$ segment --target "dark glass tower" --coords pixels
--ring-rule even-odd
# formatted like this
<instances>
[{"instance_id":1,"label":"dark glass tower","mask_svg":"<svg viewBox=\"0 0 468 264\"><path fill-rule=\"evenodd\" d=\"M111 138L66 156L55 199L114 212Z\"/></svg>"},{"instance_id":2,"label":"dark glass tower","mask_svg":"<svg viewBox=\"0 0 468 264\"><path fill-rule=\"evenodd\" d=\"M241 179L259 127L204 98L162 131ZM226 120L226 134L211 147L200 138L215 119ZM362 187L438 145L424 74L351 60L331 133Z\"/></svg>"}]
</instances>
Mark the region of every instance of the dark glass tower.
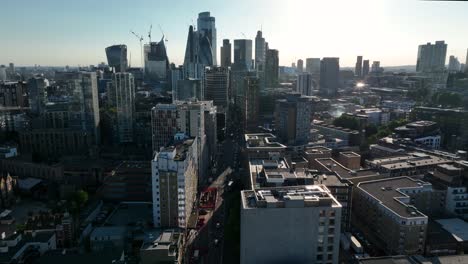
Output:
<instances>
[{"instance_id":1,"label":"dark glass tower","mask_svg":"<svg viewBox=\"0 0 468 264\"><path fill-rule=\"evenodd\" d=\"M125 45L112 45L114 46L110 46L105 49L108 63L109 66L114 68L116 72L125 72L128 66L127 55L127 46Z\"/></svg>"}]
</instances>

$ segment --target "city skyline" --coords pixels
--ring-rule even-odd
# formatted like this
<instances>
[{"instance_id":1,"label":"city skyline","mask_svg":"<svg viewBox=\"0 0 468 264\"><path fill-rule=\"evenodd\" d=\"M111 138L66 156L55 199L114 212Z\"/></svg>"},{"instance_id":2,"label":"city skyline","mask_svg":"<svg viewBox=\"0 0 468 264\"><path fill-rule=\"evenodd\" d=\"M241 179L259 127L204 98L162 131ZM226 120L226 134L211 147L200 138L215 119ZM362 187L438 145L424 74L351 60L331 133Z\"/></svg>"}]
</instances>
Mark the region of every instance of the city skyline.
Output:
<instances>
[{"instance_id":1,"label":"city skyline","mask_svg":"<svg viewBox=\"0 0 468 264\"><path fill-rule=\"evenodd\" d=\"M216 51L219 57L222 40L226 38L231 40L247 38L254 41L257 30L262 29L264 37L271 46L280 51L280 65L289 65L297 60L312 57L340 57L340 64L344 67L354 67L356 56L363 55L365 59L381 61L382 66L415 65L418 45L443 39L448 45L447 56L454 55L464 61L467 43L462 37L468 35L468 29L458 26L468 21L461 8L467 3L457 2L410 1L373 1L365 0L349 2L342 1L326 2L296 0L285 6L278 1L238 1L234 3L221 3L211 0L195 4L187 0L177 5L169 6L163 2L142 0L133 2L113 1L112 5L84 0L77 3L68 3L65 9L60 1L48 0L39 3L23 0L3 4L5 12L4 18L11 26L0 27L0 34L8 37L10 41L0 43L0 64L14 63L18 66L31 66L36 64L45 66L88 65L106 61L105 47L117 44L126 44L131 55L130 65L140 66L140 43L129 31L133 30L144 37L147 43L149 26L153 24L152 39L157 40L161 38L160 24L167 39L166 43L169 60L177 65L183 64L187 30L190 24L196 25L198 13L208 11L216 18L217 44ZM37 20L37 14L43 14L42 19ZM247 19L238 19L240 14ZM432 14L429 20L425 14Z\"/></svg>"}]
</instances>

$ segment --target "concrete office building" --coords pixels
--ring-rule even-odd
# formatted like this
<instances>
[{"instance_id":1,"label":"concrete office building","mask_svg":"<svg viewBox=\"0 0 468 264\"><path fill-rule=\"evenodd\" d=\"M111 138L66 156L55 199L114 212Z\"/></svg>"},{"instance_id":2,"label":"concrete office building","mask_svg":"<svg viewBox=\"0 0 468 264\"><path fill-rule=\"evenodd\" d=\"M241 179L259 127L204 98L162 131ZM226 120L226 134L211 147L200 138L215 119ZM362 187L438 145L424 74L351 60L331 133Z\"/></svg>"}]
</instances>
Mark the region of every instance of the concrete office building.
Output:
<instances>
[{"instance_id":1,"label":"concrete office building","mask_svg":"<svg viewBox=\"0 0 468 264\"><path fill-rule=\"evenodd\" d=\"M204 96L204 92L202 84L202 80L198 79L190 78L185 79L177 80L177 84L174 96L175 99L174 102L178 101L197 100L203 100Z\"/></svg>"},{"instance_id":2,"label":"concrete office building","mask_svg":"<svg viewBox=\"0 0 468 264\"><path fill-rule=\"evenodd\" d=\"M227 67L231 66L232 60L232 46L228 38L223 40L223 45L221 48L221 67Z\"/></svg>"},{"instance_id":3,"label":"concrete office building","mask_svg":"<svg viewBox=\"0 0 468 264\"><path fill-rule=\"evenodd\" d=\"M354 73L356 77L362 77L363 73L362 75L362 69L363 65L362 64L363 56L357 56L357 59L355 67L355 71Z\"/></svg>"},{"instance_id":4,"label":"concrete office building","mask_svg":"<svg viewBox=\"0 0 468 264\"><path fill-rule=\"evenodd\" d=\"M363 62L362 77L366 77L369 73L370 69L369 71L370 67L369 60L364 60Z\"/></svg>"},{"instance_id":5,"label":"concrete office building","mask_svg":"<svg viewBox=\"0 0 468 264\"><path fill-rule=\"evenodd\" d=\"M447 49L447 44L443 41L436 41L435 44L428 43L424 45L420 45L418 49L416 69L417 72L437 72L445 70L445 65Z\"/></svg>"},{"instance_id":6,"label":"concrete office building","mask_svg":"<svg viewBox=\"0 0 468 264\"><path fill-rule=\"evenodd\" d=\"M307 58L306 61L306 72L313 74L319 74L320 72L321 67L320 58Z\"/></svg>"},{"instance_id":7,"label":"concrete office building","mask_svg":"<svg viewBox=\"0 0 468 264\"><path fill-rule=\"evenodd\" d=\"M288 145L297 145L308 144L310 137L311 122L312 112L312 99L310 98L299 95L291 95L283 99L277 100L275 111L275 121L278 138L284 143Z\"/></svg>"},{"instance_id":8,"label":"concrete office building","mask_svg":"<svg viewBox=\"0 0 468 264\"><path fill-rule=\"evenodd\" d=\"M210 66L217 65L217 34L215 22L215 17L211 17L210 12L202 12L198 14L197 25L197 30L200 35L200 39L206 38L209 46L208 46L211 50L211 64L207 64Z\"/></svg>"},{"instance_id":9,"label":"concrete office building","mask_svg":"<svg viewBox=\"0 0 468 264\"><path fill-rule=\"evenodd\" d=\"M358 183L353 193L353 210L352 214L353 224L363 231L365 237L375 246L389 255L407 255L420 254L424 253L426 235L428 222L428 217L417 209L417 204L431 204L430 198L432 190L432 184L406 177L394 178L362 182Z\"/></svg>"},{"instance_id":10,"label":"concrete office building","mask_svg":"<svg viewBox=\"0 0 468 264\"><path fill-rule=\"evenodd\" d=\"M46 88L49 84L48 80L46 79L42 76L36 76L31 78L30 78L27 83L27 87L29 92L29 103L31 110L34 114L40 114L44 111L46 103L47 103Z\"/></svg>"},{"instance_id":11,"label":"concrete office building","mask_svg":"<svg viewBox=\"0 0 468 264\"><path fill-rule=\"evenodd\" d=\"M234 63L233 67L237 68L237 69L249 71L253 69L252 60L252 40L246 39L237 39L235 40L234 41Z\"/></svg>"},{"instance_id":12,"label":"concrete office building","mask_svg":"<svg viewBox=\"0 0 468 264\"><path fill-rule=\"evenodd\" d=\"M177 109L176 105L172 104L158 104L152 108L151 114L152 132L152 136L153 152L159 151L161 147L165 147L166 145L170 143L177 131Z\"/></svg>"},{"instance_id":13,"label":"concrete office building","mask_svg":"<svg viewBox=\"0 0 468 264\"><path fill-rule=\"evenodd\" d=\"M197 170L198 166L197 161L197 140L193 139L184 139L185 135L177 135L175 138L176 143L157 152L152 162L153 206L153 216L154 226L158 228L163 227L176 227L185 228L188 220L191 214L193 205L196 197L198 177Z\"/></svg>"},{"instance_id":14,"label":"concrete office building","mask_svg":"<svg viewBox=\"0 0 468 264\"><path fill-rule=\"evenodd\" d=\"M267 51L266 49L265 70L265 86L268 87L274 87L278 85L279 73L279 51L275 49L268 49Z\"/></svg>"},{"instance_id":15,"label":"concrete office building","mask_svg":"<svg viewBox=\"0 0 468 264\"><path fill-rule=\"evenodd\" d=\"M0 83L0 106L5 107L27 107L27 98L26 83L20 81L20 82L14 81L16 82L6 82Z\"/></svg>"},{"instance_id":16,"label":"concrete office building","mask_svg":"<svg viewBox=\"0 0 468 264\"><path fill-rule=\"evenodd\" d=\"M338 91L339 85L339 68L340 70L339 62L339 58L322 58L320 65L320 93L326 96L332 97L336 96Z\"/></svg>"},{"instance_id":17,"label":"concrete office building","mask_svg":"<svg viewBox=\"0 0 468 264\"><path fill-rule=\"evenodd\" d=\"M255 69L260 72L266 71L265 70L265 62L267 54L266 46L264 37L262 37L262 31L257 31L257 34L255 40Z\"/></svg>"},{"instance_id":18,"label":"concrete office building","mask_svg":"<svg viewBox=\"0 0 468 264\"><path fill-rule=\"evenodd\" d=\"M128 143L133 142L134 115L135 109L135 83L133 75L130 73L119 72L112 75L112 82L109 86L108 94L109 98L108 99L112 102L112 106L114 106L117 112L117 129L118 139L119 143Z\"/></svg>"},{"instance_id":19,"label":"concrete office building","mask_svg":"<svg viewBox=\"0 0 468 264\"><path fill-rule=\"evenodd\" d=\"M282 187L257 190L246 190L241 192L241 264L256 263L260 264L267 263L329 263L338 264L338 258L341 223L341 214L342 206L328 191L322 184L297 187Z\"/></svg>"},{"instance_id":20,"label":"concrete office building","mask_svg":"<svg viewBox=\"0 0 468 264\"><path fill-rule=\"evenodd\" d=\"M218 109L219 111L226 112L229 104L228 90L229 88L229 69L224 67L214 67L210 68L205 68L205 100L212 100L214 104Z\"/></svg>"},{"instance_id":21,"label":"concrete office building","mask_svg":"<svg viewBox=\"0 0 468 264\"><path fill-rule=\"evenodd\" d=\"M125 72L128 66L127 55L127 46L122 44L123 45L116 45L110 46L105 49L106 54L109 67L115 68L115 72Z\"/></svg>"},{"instance_id":22,"label":"concrete office building","mask_svg":"<svg viewBox=\"0 0 468 264\"><path fill-rule=\"evenodd\" d=\"M309 73L298 73L297 77L296 90L296 91L302 95L309 96L313 96L314 84L313 76Z\"/></svg>"},{"instance_id":23,"label":"concrete office building","mask_svg":"<svg viewBox=\"0 0 468 264\"><path fill-rule=\"evenodd\" d=\"M300 60L297 60L297 73L303 73L304 71L304 63L302 59L298 59Z\"/></svg>"}]
</instances>

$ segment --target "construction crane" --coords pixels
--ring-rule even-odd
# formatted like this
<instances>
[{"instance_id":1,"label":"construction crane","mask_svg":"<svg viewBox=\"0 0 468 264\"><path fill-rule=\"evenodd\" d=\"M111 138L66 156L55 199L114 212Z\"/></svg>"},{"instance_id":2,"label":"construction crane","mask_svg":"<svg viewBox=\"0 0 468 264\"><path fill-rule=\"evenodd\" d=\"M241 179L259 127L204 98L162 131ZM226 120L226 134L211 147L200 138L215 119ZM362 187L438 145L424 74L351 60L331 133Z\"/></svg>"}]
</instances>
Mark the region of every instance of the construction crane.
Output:
<instances>
[{"instance_id":1,"label":"construction crane","mask_svg":"<svg viewBox=\"0 0 468 264\"><path fill-rule=\"evenodd\" d=\"M136 34L134 31L130 30L131 34L133 34L138 39L140 43L141 55L141 65L142 69L144 67L144 63L143 59L144 57L143 50L143 46L142 42L144 38L143 37L143 36Z\"/></svg>"},{"instance_id":2,"label":"construction crane","mask_svg":"<svg viewBox=\"0 0 468 264\"><path fill-rule=\"evenodd\" d=\"M151 44L151 35L152 29L152 25L151 23L150 28L148 34L149 41Z\"/></svg>"},{"instance_id":3,"label":"construction crane","mask_svg":"<svg viewBox=\"0 0 468 264\"><path fill-rule=\"evenodd\" d=\"M243 38L247 38L245 34L242 32L240 33L245 37Z\"/></svg>"},{"instance_id":4,"label":"construction crane","mask_svg":"<svg viewBox=\"0 0 468 264\"><path fill-rule=\"evenodd\" d=\"M163 38L166 42L167 41L169 40L165 38L165 35L163 30L160 24L158 24L160 30L163 36Z\"/></svg>"}]
</instances>

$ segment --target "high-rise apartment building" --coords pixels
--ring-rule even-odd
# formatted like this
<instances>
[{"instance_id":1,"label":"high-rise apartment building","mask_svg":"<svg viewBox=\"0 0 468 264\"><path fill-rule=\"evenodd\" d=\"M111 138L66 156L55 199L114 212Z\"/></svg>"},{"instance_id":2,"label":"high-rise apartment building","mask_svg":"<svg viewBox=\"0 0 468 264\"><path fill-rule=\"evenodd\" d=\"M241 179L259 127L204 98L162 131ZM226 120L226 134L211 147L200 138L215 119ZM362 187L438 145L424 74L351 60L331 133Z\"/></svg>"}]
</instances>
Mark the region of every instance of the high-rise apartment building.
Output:
<instances>
[{"instance_id":1,"label":"high-rise apartment building","mask_svg":"<svg viewBox=\"0 0 468 264\"><path fill-rule=\"evenodd\" d=\"M452 73L459 72L460 70L460 66L461 66L459 61L458 58L452 55L449 58L448 71Z\"/></svg>"},{"instance_id":2,"label":"high-rise apartment building","mask_svg":"<svg viewBox=\"0 0 468 264\"><path fill-rule=\"evenodd\" d=\"M41 76L37 76L30 78L27 83L27 85L29 93L29 98L31 110L31 112L37 114L37 115L41 114L44 110L47 102L46 89L49 84L48 80Z\"/></svg>"},{"instance_id":3,"label":"high-rise apartment building","mask_svg":"<svg viewBox=\"0 0 468 264\"><path fill-rule=\"evenodd\" d=\"M304 70L304 63L302 59L298 59L300 60L297 60L297 71L298 73L302 73Z\"/></svg>"},{"instance_id":4,"label":"high-rise apartment building","mask_svg":"<svg viewBox=\"0 0 468 264\"><path fill-rule=\"evenodd\" d=\"M256 70L261 72L265 70L266 49L265 43L265 39L262 35L262 31L257 31L257 34L255 40L255 68Z\"/></svg>"},{"instance_id":5,"label":"high-rise apartment building","mask_svg":"<svg viewBox=\"0 0 468 264\"><path fill-rule=\"evenodd\" d=\"M152 126L152 134L153 152L159 151L161 147L165 147L170 143L177 131L177 109L176 105L172 104L158 104L152 108L151 120Z\"/></svg>"},{"instance_id":6,"label":"high-rise apartment building","mask_svg":"<svg viewBox=\"0 0 468 264\"><path fill-rule=\"evenodd\" d=\"M298 94L288 96L284 99L277 100L275 111L275 120L277 135L282 142L288 145L296 145L307 144L310 138L310 134L312 117L312 106L313 102L311 98L305 97Z\"/></svg>"},{"instance_id":7,"label":"high-rise apartment building","mask_svg":"<svg viewBox=\"0 0 468 264\"><path fill-rule=\"evenodd\" d=\"M123 45L116 45L110 46L105 49L108 63L109 67L110 67L114 68L116 72L125 72L128 66L127 55L127 46L122 44Z\"/></svg>"},{"instance_id":8,"label":"high-rise apartment building","mask_svg":"<svg viewBox=\"0 0 468 264\"><path fill-rule=\"evenodd\" d=\"M197 29L199 34L202 41L203 46L209 47L211 51L211 64L206 64L209 66L217 65L217 35L215 21L215 17L211 17L210 12L200 12L197 21ZM201 46L201 50L205 49Z\"/></svg>"},{"instance_id":9,"label":"high-rise apartment building","mask_svg":"<svg viewBox=\"0 0 468 264\"><path fill-rule=\"evenodd\" d=\"M306 61L306 72L313 74L316 74L320 73L321 65L320 58L307 58Z\"/></svg>"},{"instance_id":10,"label":"high-rise apartment building","mask_svg":"<svg viewBox=\"0 0 468 264\"><path fill-rule=\"evenodd\" d=\"M369 60L364 60L363 63L362 77L366 77L369 74L370 68Z\"/></svg>"},{"instance_id":11,"label":"high-rise apartment building","mask_svg":"<svg viewBox=\"0 0 468 264\"><path fill-rule=\"evenodd\" d=\"M246 39L236 39L238 40L234 40L234 63L233 67L234 67L241 70L245 70L249 71L253 69L252 64L252 40Z\"/></svg>"},{"instance_id":12,"label":"high-rise apartment building","mask_svg":"<svg viewBox=\"0 0 468 264\"><path fill-rule=\"evenodd\" d=\"M212 100L214 104L218 109L219 111L226 112L228 108L229 102L228 92L229 86L229 69L225 67L213 67L205 69L205 100Z\"/></svg>"},{"instance_id":13,"label":"high-rise apartment building","mask_svg":"<svg viewBox=\"0 0 468 264\"><path fill-rule=\"evenodd\" d=\"M5 66L4 65L0 65L0 81L4 81L7 80L7 70Z\"/></svg>"},{"instance_id":14,"label":"high-rise apartment building","mask_svg":"<svg viewBox=\"0 0 468 264\"><path fill-rule=\"evenodd\" d=\"M341 223L341 214L342 206L330 193L324 185L307 185L309 186L271 188L256 190L245 190L241 192L241 241L240 246L241 264L260 263L313 263L320 264L327 263L338 264L338 259Z\"/></svg>"},{"instance_id":15,"label":"high-rise apartment building","mask_svg":"<svg viewBox=\"0 0 468 264\"><path fill-rule=\"evenodd\" d=\"M340 70L339 62L339 58L322 58L320 65L320 91L323 95L332 97L336 96L339 86L339 68Z\"/></svg>"},{"instance_id":16,"label":"high-rise apartment building","mask_svg":"<svg viewBox=\"0 0 468 264\"><path fill-rule=\"evenodd\" d=\"M70 99L68 103L68 109L70 116L70 129L80 131L86 131L94 135L95 143L99 145L100 139L100 121L99 102L97 84L97 76L95 72L56 72L55 76L56 82L65 87L68 87L70 94Z\"/></svg>"},{"instance_id":17,"label":"high-rise apartment building","mask_svg":"<svg viewBox=\"0 0 468 264\"><path fill-rule=\"evenodd\" d=\"M467 48L467 52L465 66L465 70L464 68L465 72L467 72L468 74L468 50Z\"/></svg>"},{"instance_id":18,"label":"high-rise apartment building","mask_svg":"<svg viewBox=\"0 0 468 264\"><path fill-rule=\"evenodd\" d=\"M443 41L436 41L435 44L428 43L424 45L420 45L418 49L416 69L417 72L436 72L445 70L445 65L447 49L447 44Z\"/></svg>"},{"instance_id":19,"label":"high-rise apartment building","mask_svg":"<svg viewBox=\"0 0 468 264\"><path fill-rule=\"evenodd\" d=\"M134 137L133 133L134 123L135 101L135 83L133 75L130 73L119 72L113 74L112 78L112 82L109 86L108 94L109 98L116 110L117 124L117 136L119 143L126 143L133 142Z\"/></svg>"},{"instance_id":20,"label":"high-rise apartment building","mask_svg":"<svg viewBox=\"0 0 468 264\"><path fill-rule=\"evenodd\" d=\"M314 85L314 81L311 73L299 73L297 76L296 91L302 95L311 96L313 95Z\"/></svg>"},{"instance_id":21,"label":"high-rise apartment building","mask_svg":"<svg viewBox=\"0 0 468 264\"><path fill-rule=\"evenodd\" d=\"M221 66L223 67L227 67L231 66L232 60L232 46L228 38L223 40L223 45L221 48Z\"/></svg>"},{"instance_id":22,"label":"high-rise apartment building","mask_svg":"<svg viewBox=\"0 0 468 264\"><path fill-rule=\"evenodd\" d=\"M360 77L362 77L362 69L363 65L362 64L363 60L363 56L357 56L357 59L355 67L355 76Z\"/></svg>"},{"instance_id":23,"label":"high-rise apartment building","mask_svg":"<svg viewBox=\"0 0 468 264\"><path fill-rule=\"evenodd\" d=\"M175 135L175 143L167 147L156 153L152 162L153 218L154 226L158 228L173 227L185 228L191 214L197 191L198 176L197 171L197 163L198 159L197 154L197 141L193 139L185 139L185 135Z\"/></svg>"},{"instance_id":24,"label":"high-rise apartment building","mask_svg":"<svg viewBox=\"0 0 468 264\"><path fill-rule=\"evenodd\" d=\"M274 49L269 49L266 51L265 70L265 86L268 87L273 87L277 85L278 85L279 73L279 54L278 50Z\"/></svg>"}]
</instances>

